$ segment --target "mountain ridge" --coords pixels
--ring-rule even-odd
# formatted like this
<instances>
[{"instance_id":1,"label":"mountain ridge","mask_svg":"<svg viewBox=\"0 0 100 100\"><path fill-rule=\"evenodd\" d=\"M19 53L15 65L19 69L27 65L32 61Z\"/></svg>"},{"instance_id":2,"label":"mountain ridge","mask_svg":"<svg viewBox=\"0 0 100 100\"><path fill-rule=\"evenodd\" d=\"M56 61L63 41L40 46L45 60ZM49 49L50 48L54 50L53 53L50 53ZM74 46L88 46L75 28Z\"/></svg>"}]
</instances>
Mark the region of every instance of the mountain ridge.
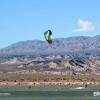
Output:
<instances>
[{"instance_id":1,"label":"mountain ridge","mask_svg":"<svg viewBox=\"0 0 100 100\"><path fill-rule=\"evenodd\" d=\"M93 37L85 36L79 36L73 37L63 38L59 38L53 39L53 43L52 45L48 45L45 41L37 40L31 40L21 41L8 46L9 47L6 47L0 50L0 54L38 54L36 55L41 54L39 55L44 54L48 54L55 53L53 54L65 53L69 52L84 51L84 50L86 51L91 50L89 51L94 50L100 50L100 35L98 35Z\"/></svg>"}]
</instances>

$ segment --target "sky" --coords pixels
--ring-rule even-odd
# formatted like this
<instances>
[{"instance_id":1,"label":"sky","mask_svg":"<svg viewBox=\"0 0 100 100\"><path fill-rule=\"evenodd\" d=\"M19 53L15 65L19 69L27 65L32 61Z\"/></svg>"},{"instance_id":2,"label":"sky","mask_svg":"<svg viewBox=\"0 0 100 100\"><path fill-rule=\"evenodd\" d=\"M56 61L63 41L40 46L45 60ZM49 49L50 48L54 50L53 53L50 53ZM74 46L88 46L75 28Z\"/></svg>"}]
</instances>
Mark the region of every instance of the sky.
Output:
<instances>
[{"instance_id":1,"label":"sky","mask_svg":"<svg viewBox=\"0 0 100 100\"><path fill-rule=\"evenodd\" d=\"M7 46L16 42L28 40L44 40L44 34L43 34L46 30L51 29L53 33L52 38L65 38L75 36L91 36L100 35L100 0L0 0L0 48L3 48Z\"/></svg>"}]
</instances>

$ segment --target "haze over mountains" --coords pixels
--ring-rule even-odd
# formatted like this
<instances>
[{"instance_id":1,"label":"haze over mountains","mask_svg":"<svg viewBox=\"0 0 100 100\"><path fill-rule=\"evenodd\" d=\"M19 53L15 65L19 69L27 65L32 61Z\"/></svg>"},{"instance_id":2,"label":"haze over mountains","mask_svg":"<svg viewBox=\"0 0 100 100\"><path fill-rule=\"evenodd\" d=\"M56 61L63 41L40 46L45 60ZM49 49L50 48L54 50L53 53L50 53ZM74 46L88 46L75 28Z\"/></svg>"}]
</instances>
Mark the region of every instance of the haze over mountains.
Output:
<instances>
[{"instance_id":1,"label":"haze over mountains","mask_svg":"<svg viewBox=\"0 0 100 100\"><path fill-rule=\"evenodd\" d=\"M99 53L100 47L100 35L92 37L82 36L77 37L61 38L55 39L54 38L53 43L52 45L48 45L45 41L34 40L30 40L18 42L11 45L7 47L0 50L0 54L12 54L10 55L14 54L19 55L25 54L24 55L32 54L33 55L38 55L53 54L58 54L62 53L61 54L69 52L83 51L87 52L89 51Z\"/></svg>"}]
</instances>

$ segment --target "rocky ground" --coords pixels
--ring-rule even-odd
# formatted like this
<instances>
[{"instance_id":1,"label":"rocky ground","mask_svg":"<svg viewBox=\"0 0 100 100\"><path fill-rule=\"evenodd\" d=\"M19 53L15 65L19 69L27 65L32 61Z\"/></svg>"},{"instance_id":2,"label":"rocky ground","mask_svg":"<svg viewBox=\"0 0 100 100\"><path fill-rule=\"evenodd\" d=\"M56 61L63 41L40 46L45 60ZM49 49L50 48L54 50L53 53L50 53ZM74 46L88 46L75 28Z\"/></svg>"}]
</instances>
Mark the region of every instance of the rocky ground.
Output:
<instances>
[{"instance_id":1,"label":"rocky ground","mask_svg":"<svg viewBox=\"0 0 100 100\"><path fill-rule=\"evenodd\" d=\"M75 57L63 56L58 55L54 56L49 56L43 57L39 57L32 59L27 59L29 58L22 60L17 59L19 58L15 58L15 57L7 61L1 63L0 68L2 73L2 71L13 71L17 72L20 71L28 73L29 71L34 73L39 72L51 73L60 74L60 73L65 74L75 74L73 75L84 74L82 75L86 74L89 75L87 74L92 74L99 75L100 73L100 60L99 58L91 57L93 56L89 57Z\"/></svg>"}]
</instances>

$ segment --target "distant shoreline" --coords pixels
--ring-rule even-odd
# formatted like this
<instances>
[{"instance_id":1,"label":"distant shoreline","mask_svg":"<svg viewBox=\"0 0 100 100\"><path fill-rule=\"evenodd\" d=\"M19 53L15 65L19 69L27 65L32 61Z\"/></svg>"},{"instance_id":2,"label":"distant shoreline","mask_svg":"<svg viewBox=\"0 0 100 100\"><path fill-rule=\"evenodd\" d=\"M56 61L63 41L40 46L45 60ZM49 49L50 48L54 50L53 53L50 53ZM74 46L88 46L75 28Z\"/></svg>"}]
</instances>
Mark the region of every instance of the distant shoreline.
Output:
<instances>
[{"instance_id":1,"label":"distant shoreline","mask_svg":"<svg viewBox=\"0 0 100 100\"><path fill-rule=\"evenodd\" d=\"M68 82L66 81L67 82L63 81L59 82L61 81L57 82L54 81L50 82L49 81L47 82L40 81L39 83L39 81L37 82L38 81L34 82L27 82L29 81L25 82L10 82L6 81L4 82L0 82L0 86L45 86L43 85L48 86L56 86L57 85L62 86L66 85L64 86L73 85L100 85L100 81L95 82L93 81L79 82L81 81L70 81Z\"/></svg>"}]
</instances>

